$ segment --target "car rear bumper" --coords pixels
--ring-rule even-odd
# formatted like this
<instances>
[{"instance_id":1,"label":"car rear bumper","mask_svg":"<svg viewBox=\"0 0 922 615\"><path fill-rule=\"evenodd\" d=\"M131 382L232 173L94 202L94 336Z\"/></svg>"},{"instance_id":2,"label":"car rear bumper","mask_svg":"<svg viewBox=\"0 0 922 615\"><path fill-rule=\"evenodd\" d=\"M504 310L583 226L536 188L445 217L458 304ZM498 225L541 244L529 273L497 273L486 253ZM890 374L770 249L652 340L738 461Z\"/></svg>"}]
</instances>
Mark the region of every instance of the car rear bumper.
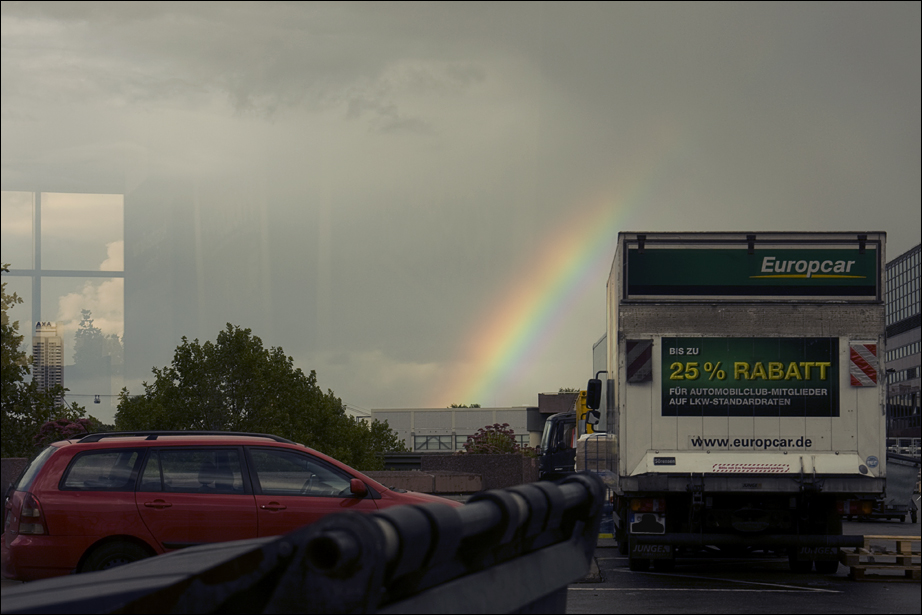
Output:
<instances>
[{"instance_id":1,"label":"car rear bumper","mask_svg":"<svg viewBox=\"0 0 922 615\"><path fill-rule=\"evenodd\" d=\"M88 537L37 536L27 535L8 536L4 533L0 546L0 569L4 578L24 581L28 581L66 575L72 573L76 567L81 556L94 540Z\"/></svg>"}]
</instances>

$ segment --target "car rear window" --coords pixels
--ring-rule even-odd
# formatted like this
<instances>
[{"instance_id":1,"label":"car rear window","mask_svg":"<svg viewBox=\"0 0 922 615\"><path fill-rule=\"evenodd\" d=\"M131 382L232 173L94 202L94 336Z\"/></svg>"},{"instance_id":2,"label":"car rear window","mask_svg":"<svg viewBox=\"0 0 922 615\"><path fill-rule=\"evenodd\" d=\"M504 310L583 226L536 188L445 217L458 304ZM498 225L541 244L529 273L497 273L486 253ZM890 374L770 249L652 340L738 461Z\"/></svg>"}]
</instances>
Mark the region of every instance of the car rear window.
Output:
<instances>
[{"instance_id":1,"label":"car rear window","mask_svg":"<svg viewBox=\"0 0 922 615\"><path fill-rule=\"evenodd\" d=\"M42 451L37 455L33 459L24 469L15 484L15 490L20 491L28 491L32 483L40 470L57 449L55 446L49 446Z\"/></svg>"},{"instance_id":2,"label":"car rear window","mask_svg":"<svg viewBox=\"0 0 922 615\"><path fill-rule=\"evenodd\" d=\"M141 451L132 449L86 451L75 456L62 479L60 489L65 490L102 491L133 491L137 474L138 462L141 456Z\"/></svg>"}]
</instances>

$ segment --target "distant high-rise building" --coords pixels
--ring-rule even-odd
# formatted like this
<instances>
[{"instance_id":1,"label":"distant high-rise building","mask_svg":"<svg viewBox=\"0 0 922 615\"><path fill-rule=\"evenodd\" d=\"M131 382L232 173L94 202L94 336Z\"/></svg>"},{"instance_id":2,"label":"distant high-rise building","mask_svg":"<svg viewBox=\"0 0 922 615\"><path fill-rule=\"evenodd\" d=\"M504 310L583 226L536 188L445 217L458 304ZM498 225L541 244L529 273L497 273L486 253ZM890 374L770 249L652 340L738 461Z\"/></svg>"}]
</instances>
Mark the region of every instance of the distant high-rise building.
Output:
<instances>
[{"instance_id":1,"label":"distant high-rise building","mask_svg":"<svg viewBox=\"0 0 922 615\"><path fill-rule=\"evenodd\" d=\"M47 390L57 385L63 386L64 382L63 373L64 364L63 355L63 339L57 334L57 323L40 321L36 323L33 339L33 379L41 391Z\"/></svg>"},{"instance_id":2,"label":"distant high-rise building","mask_svg":"<svg viewBox=\"0 0 922 615\"><path fill-rule=\"evenodd\" d=\"M922 245L918 245L887 263L886 271L886 347L888 432L891 437L911 436L918 438L920 434L920 351L922 339L922 325L920 319L920 279L920 256Z\"/></svg>"}]
</instances>

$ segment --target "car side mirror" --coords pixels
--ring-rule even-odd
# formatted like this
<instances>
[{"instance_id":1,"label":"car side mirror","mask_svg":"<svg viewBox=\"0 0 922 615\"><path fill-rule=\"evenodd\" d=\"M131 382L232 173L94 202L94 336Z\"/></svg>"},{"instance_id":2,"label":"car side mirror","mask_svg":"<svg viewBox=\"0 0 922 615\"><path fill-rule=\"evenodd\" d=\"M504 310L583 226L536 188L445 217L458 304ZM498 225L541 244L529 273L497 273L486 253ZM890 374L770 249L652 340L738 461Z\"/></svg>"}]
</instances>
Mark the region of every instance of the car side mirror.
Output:
<instances>
[{"instance_id":1,"label":"car side mirror","mask_svg":"<svg viewBox=\"0 0 922 615\"><path fill-rule=\"evenodd\" d=\"M356 478L350 479L350 490L352 494L363 497L367 495L368 492L367 487L364 482Z\"/></svg>"}]
</instances>

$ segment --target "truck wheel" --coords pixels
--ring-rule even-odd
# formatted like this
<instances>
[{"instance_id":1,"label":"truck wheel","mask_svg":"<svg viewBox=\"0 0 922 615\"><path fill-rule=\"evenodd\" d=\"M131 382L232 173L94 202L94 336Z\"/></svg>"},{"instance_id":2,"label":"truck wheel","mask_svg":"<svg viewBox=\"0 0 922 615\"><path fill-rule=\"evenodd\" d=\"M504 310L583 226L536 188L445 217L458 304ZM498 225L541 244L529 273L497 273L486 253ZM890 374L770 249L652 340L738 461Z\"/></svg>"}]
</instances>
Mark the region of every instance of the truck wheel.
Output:
<instances>
[{"instance_id":1,"label":"truck wheel","mask_svg":"<svg viewBox=\"0 0 922 615\"><path fill-rule=\"evenodd\" d=\"M150 557L152 553L135 543L124 541L104 543L93 550L88 556L80 567L78 572L87 572L104 570L133 562Z\"/></svg>"},{"instance_id":2,"label":"truck wheel","mask_svg":"<svg viewBox=\"0 0 922 615\"><path fill-rule=\"evenodd\" d=\"M796 556L796 549L790 549L788 553L789 562L789 566L792 572L799 574L809 573L813 567L813 561L809 560L798 560Z\"/></svg>"},{"instance_id":3,"label":"truck wheel","mask_svg":"<svg viewBox=\"0 0 922 615\"><path fill-rule=\"evenodd\" d=\"M649 559L637 558L629 557L629 569L632 571L636 571L640 572L649 570L650 561Z\"/></svg>"},{"instance_id":4,"label":"truck wheel","mask_svg":"<svg viewBox=\"0 0 922 615\"><path fill-rule=\"evenodd\" d=\"M835 560L819 560L815 562L815 568L817 573L822 574L836 574L837 570L838 570L839 562Z\"/></svg>"},{"instance_id":5,"label":"truck wheel","mask_svg":"<svg viewBox=\"0 0 922 615\"><path fill-rule=\"evenodd\" d=\"M627 531L620 526L616 526L616 534L618 549L620 555L625 556L629 554Z\"/></svg>"}]
</instances>

